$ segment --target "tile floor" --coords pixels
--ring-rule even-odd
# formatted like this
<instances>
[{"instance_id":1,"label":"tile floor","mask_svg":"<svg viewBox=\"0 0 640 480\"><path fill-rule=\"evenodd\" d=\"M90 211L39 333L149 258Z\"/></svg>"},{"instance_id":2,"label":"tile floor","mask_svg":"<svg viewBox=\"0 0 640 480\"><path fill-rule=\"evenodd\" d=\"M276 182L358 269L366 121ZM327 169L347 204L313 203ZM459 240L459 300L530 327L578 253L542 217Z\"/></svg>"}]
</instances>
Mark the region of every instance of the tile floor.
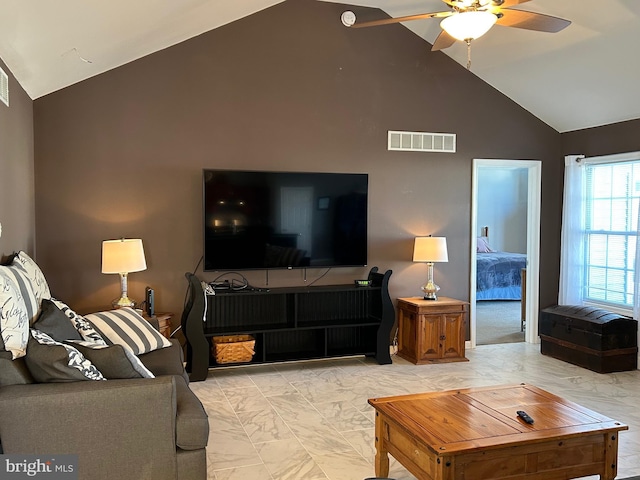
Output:
<instances>
[{"instance_id":1,"label":"tile floor","mask_svg":"<svg viewBox=\"0 0 640 480\"><path fill-rule=\"evenodd\" d=\"M360 480L374 476L373 410L367 403L368 398L457 388L505 384L530 383L627 424L631 429L620 434L618 479L640 474L640 371L600 374L541 355L538 345L516 343L480 346L466 352L470 362L417 366L394 356L392 365L381 366L363 357L210 370L208 380L190 384L208 411L211 429L207 451L208 480ZM391 457L390 476L398 480L410 480L415 478Z\"/></svg>"}]
</instances>

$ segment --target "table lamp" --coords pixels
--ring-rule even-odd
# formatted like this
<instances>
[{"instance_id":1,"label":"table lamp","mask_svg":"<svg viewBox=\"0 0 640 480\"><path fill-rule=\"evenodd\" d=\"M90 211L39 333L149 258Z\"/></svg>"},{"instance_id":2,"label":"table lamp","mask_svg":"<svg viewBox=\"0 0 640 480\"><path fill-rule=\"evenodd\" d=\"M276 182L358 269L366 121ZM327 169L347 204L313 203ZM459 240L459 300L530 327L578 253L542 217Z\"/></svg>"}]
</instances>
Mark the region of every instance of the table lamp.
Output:
<instances>
[{"instance_id":1,"label":"table lamp","mask_svg":"<svg viewBox=\"0 0 640 480\"><path fill-rule=\"evenodd\" d=\"M141 239L126 239L122 238L117 240L107 240L102 242L102 274L119 274L121 282L121 294L120 298L112 302L113 308L132 307L136 304L134 301L128 298L127 289L127 281L128 273L142 271L147 268L142 241Z\"/></svg>"},{"instance_id":2,"label":"table lamp","mask_svg":"<svg viewBox=\"0 0 640 480\"><path fill-rule=\"evenodd\" d=\"M427 283L421 287L425 300L437 300L437 293L441 288L434 283L433 266L435 262L448 262L447 246L445 237L436 237L429 236L425 237L416 237L414 243L413 262L426 262L428 266L428 276Z\"/></svg>"}]
</instances>

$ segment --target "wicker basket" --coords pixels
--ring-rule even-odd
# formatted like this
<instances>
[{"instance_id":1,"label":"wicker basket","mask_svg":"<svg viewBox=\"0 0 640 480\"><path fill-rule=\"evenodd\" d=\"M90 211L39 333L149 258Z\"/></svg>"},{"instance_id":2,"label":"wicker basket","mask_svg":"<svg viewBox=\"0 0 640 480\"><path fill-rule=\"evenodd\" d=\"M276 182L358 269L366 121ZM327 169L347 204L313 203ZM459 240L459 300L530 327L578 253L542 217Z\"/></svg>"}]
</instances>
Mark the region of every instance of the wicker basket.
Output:
<instances>
[{"instance_id":1,"label":"wicker basket","mask_svg":"<svg viewBox=\"0 0 640 480\"><path fill-rule=\"evenodd\" d=\"M255 354L254 348L255 344L255 339L250 335L230 335L226 336L212 337L212 348L214 357L217 364L237 363L250 362Z\"/></svg>"}]
</instances>

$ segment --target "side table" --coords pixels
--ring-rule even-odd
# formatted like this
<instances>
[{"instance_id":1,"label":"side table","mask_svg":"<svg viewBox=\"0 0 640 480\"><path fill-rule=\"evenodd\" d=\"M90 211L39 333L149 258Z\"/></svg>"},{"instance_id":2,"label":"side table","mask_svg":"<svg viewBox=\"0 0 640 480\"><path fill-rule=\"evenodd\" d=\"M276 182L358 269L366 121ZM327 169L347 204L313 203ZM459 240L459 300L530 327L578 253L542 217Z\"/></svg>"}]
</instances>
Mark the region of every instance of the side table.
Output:
<instances>
[{"instance_id":1,"label":"side table","mask_svg":"<svg viewBox=\"0 0 640 480\"><path fill-rule=\"evenodd\" d=\"M448 297L440 297L436 300L425 300L420 297L412 297L397 299L398 315L398 337L399 341L398 356L416 364L438 363L468 361L465 357L465 343L468 303Z\"/></svg>"},{"instance_id":2,"label":"side table","mask_svg":"<svg viewBox=\"0 0 640 480\"><path fill-rule=\"evenodd\" d=\"M174 314L169 312L157 312L151 317L145 312L142 316L147 320L153 323L157 320L159 331L160 333L167 338L170 338L172 329L171 320Z\"/></svg>"}]
</instances>

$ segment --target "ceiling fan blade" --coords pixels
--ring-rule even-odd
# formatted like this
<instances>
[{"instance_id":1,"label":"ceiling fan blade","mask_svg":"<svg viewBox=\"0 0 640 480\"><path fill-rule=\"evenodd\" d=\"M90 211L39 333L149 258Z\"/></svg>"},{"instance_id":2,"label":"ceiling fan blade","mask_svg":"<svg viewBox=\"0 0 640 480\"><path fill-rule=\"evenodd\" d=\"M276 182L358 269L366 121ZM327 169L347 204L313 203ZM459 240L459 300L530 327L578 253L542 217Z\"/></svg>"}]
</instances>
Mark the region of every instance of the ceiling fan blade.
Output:
<instances>
[{"instance_id":1,"label":"ceiling fan blade","mask_svg":"<svg viewBox=\"0 0 640 480\"><path fill-rule=\"evenodd\" d=\"M529 0L493 0L492 2L493 6L502 7L502 8L506 8L524 3L531 1Z\"/></svg>"},{"instance_id":2,"label":"ceiling fan blade","mask_svg":"<svg viewBox=\"0 0 640 480\"><path fill-rule=\"evenodd\" d=\"M352 25L351 28L361 28L375 26L398 23L407 21L439 17L443 18L452 15L453 12L449 11L443 12L438 12L419 14L406 16L402 17L390 18L378 20L363 22L357 22Z\"/></svg>"},{"instance_id":3,"label":"ceiling fan blade","mask_svg":"<svg viewBox=\"0 0 640 480\"><path fill-rule=\"evenodd\" d=\"M431 51L436 51L440 50L445 49L453 45L457 40L446 32L443 29L434 42Z\"/></svg>"},{"instance_id":4,"label":"ceiling fan blade","mask_svg":"<svg viewBox=\"0 0 640 480\"><path fill-rule=\"evenodd\" d=\"M570 25L572 22L561 18L532 12L512 9L502 9L501 12L504 15L496 21L498 25L538 31L552 33L556 33Z\"/></svg>"},{"instance_id":5,"label":"ceiling fan blade","mask_svg":"<svg viewBox=\"0 0 640 480\"><path fill-rule=\"evenodd\" d=\"M517 5L528 2L531 0L479 0L477 7L481 8L488 5L494 8L498 7L502 7L504 8ZM474 0L442 0L443 2L452 7L464 10L471 8L474 4Z\"/></svg>"}]
</instances>

